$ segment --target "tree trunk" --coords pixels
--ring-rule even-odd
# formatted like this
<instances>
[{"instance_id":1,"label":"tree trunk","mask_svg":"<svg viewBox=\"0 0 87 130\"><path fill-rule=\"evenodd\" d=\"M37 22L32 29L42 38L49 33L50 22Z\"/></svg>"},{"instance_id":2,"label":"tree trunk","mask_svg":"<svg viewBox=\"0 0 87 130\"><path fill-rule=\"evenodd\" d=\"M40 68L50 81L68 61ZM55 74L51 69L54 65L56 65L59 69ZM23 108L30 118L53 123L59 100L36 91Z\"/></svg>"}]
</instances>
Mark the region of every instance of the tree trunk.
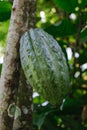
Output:
<instances>
[{"instance_id":1,"label":"tree trunk","mask_svg":"<svg viewBox=\"0 0 87 130\"><path fill-rule=\"evenodd\" d=\"M33 109L32 106L33 108L32 104L33 106L32 101L32 87L26 83L26 79L24 74L22 70L21 72L20 81L20 86L18 91L17 106L21 111L21 116L20 116L16 119L14 121L14 128L13 126L14 129L12 130L21 130L19 129L24 130L32 130L32 116L33 112L32 114Z\"/></svg>"},{"instance_id":2,"label":"tree trunk","mask_svg":"<svg viewBox=\"0 0 87 130\"><path fill-rule=\"evenodd\" d=\"M0 130L11 130L13 129L13 125L14 117L10 116L8 112L9 106L16 103L18 90L19 83L20 71L20 66L19 49L19 42L21 35L31 27L33 27L35 24L35 22L36 0L14 0L11 17L9 30L7 40L6 51L5 53L3 66L1 75L0 86Z\"/></svg>"}]
</instances>

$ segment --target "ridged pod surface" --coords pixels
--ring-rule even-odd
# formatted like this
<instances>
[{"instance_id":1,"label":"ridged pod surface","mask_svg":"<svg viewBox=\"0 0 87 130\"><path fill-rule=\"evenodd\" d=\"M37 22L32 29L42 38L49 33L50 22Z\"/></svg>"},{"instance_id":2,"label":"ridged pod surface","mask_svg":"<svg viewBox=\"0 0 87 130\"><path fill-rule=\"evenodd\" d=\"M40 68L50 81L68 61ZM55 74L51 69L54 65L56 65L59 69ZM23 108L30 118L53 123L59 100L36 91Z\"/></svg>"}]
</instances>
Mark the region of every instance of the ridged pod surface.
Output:
<instances>
[{"instance_id":1,"label":"ridged pod surface","mask_svg":"<svg viewBox=\"0 0 87 130\"><path fill-rule=\"evenodd\" d=\"M20 41L20 54L21 64L28 82L30 83L30 84L38 93L52 104L55 105L60 105L62 101L65 96L69 91L70 87L69 86L69 74L67 65L65 57L59 45L55 39L50 35L41 29L37 29L30 29L30 31L25 33L22 37Z\"/></svg>"}]
</instances>

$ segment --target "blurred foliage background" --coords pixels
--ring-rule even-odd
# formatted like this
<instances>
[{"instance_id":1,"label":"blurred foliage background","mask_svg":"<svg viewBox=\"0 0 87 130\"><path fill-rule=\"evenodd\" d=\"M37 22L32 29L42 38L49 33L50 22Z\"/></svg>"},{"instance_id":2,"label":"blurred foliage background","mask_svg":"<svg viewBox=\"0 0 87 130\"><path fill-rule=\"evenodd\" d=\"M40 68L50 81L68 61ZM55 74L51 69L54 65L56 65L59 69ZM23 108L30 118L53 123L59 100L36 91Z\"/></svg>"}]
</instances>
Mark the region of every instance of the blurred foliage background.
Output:
<instances>
[{"instance_id":1,"label":"blurred foliage background","mask_svg":"<svg viewBox=\"0 0 87 130\"><path fill-rule=\"evenodd\" d=\"M37 2L36 23L36 27L42 28L56 39L60 45L66 57L68 66L69 68L70 76L71 88L72 88L69 94L64 99L59 108L52 106L49 102L45 101L42 97L38 95L38 93L34 91L33 94L34 109L33 114L33 129L36 130L87 130L87 0L38 0ZM10 18L12 4L10 2L6 1L2 1L0 0L0 73L2 68L3 60L3 56L5 49L6 44L6 40L8 29Z\"/></svg>"}]
</instances>

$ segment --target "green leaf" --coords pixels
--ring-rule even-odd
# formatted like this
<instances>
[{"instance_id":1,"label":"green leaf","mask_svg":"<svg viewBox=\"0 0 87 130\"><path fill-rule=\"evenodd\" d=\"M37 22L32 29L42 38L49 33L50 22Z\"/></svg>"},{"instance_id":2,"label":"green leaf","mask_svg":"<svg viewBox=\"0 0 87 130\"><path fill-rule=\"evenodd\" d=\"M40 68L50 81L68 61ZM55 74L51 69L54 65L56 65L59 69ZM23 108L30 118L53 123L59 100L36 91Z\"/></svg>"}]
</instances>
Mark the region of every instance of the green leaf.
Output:
<instances>
[{"instance_id":1,"label":"green leaf","mask_svg":"<svg viewBox=\"0 0 87 130\"><path fill-rule=\"evenodd\" d=\"M10 3L6 1L0 1L0 21L4 21L10 18L11 12L11 7L12 7Z\"/></svg>"},{"instance_id":2,"label":"green leaf","mask_svg":"<svg viewBox=\"0 0 87 130\"><path fill-rule=\"evenodd\" d=\"M83 8L87 6L87 0L82 0L81 4L81 8L82 6Z\"/></svg>"},{"instance_id":3,"label":"green leaf","mask_svg":"<svg viewBox=\"0 0 87 130\"><path fill-rule=\"evenodd\" d=\"M65 128L61 128L61 126L59 126L57 122L54 118L54 115L49 114L51 115L47 115L45 121L43 125L43 129L46 130L67 130Z\"/></svg>"},{"instance_id":4,"label":"green leaf","mask_svg":"<svg viewBox=\"0 0 87 130\"><path fill-rule=\"evenodd\" d=\"M46 28L45 31L47 31L47 32L55 37L63 37L75 34L77 31L76 27L71 21L67 19L64 19L62 20L55 25L52 25Z\"/></svg>"},{"instance_id":5,"label":"green leaf","mask_svg":"<svg viewBox=\"0 0 87 130\"><path fill-rule=\"evenodd\" d=\"M0 47L4 49L6 48L4 48L5 46L6 40L8 29L9 24L9 20L8 20L4 22L0 22Z\"/></svg>"},{"instance_id":6,"label":"green leaf","mask_svg":"<svg viewBox=\"0 0 87 130\"><path fill-rule=\"evenodd\" d=\"M65 101L62 105L61 107L61 111L58 113L61 115L73 114L78 115L76 114L81 114L82 110L82 106L86 105L87 103L87 95L83 95L85 96L78 96L78 98L74 98L72 99L68 97L67 97ZM68 110L68 111L67 112L67 110ZM77 110L79 111L76 111Z\"/></svg>"},{"instance_id":7,"label":"green leaf","mask_svg":"<svg viewBox=\"0 0 87 130\"><path fill-rule=\"evenodd\" d=\"M44 122L46 115L44 113L40 114L34 113L33 116L33 124L37 126L38 128L39 129L40 129Z\"/></svg>"},{"instance_id":8,"label":"green leaf","mask_svg":"<svg viewBox=\"0 0 87 130\"><path fill-rule=\"evenodd\" d=\"M62 49L62 50L64 53L67 60L68 61L66 50L67 49L63 46L66 46L67 48L68 44L69 43L64 42L61 40L62 41L59 40L58 42Z\"/></svg>"},{"instance_id":9,"label":"green leaf","mask_svg":"<svg viewBox=\"0 0 87 130\"><path fill-rule=\"evenodd\" d=\"M87 28L85 28L81 31L80 36L80 43L82 43L87 42Z\"/></svg>"},{"instance_id":10,"label":"green leaf","mask_svg":"<svg viewBox=\"0 0 87 130\"><path fill-rule=\"evenodd\" d=\"M87 62L87 48L83 49L85 50L82 50L78 59L80 65L81 65Z\"/></svg>"},{"instance_id":11,"label":"green leaf","mask_svg":"<svg viewBox=\"0 0 87 130\"><path fill-rule=\"evenodd\" d=\"M82 13L81 17L82 25L86 25L87 19L87 11L85 11L83 12Z\"/></svg>"},{"instance_id":12,"label":"green leaf","mask_svg":"<svg viewBox=\"0 0 87 130\"><path fill-rule=\"evenodd\" d=\"M37 96L33 98L33 102L36 104L41 104L46 101L40 96Z\"/></svg>"},{"instance_id":13,"label":"green leaf","mask_svg":"<svg viewBox=\"0 0 87 130\"><path fill-rule=\"evenodd\" d=\"M54 1L56 5L65 11L69 12L70 13L75 11L75 7L78 5L78 1L76 0L53 0L53 3Z\"/></svg>"},{"instance_id":14,"label":"green leaf","mask_svg":"<svg viewBox=\"0 0 87 130\"><path fill-rule=\"evenodd\" d=\"M1 63L0 66L0 74L1 76L2 65Z\"/></svg>"},{"instance_id":15,"label":"green leaf","mask_svg":"<svg viewBox=\"0 0 87 130\"><path fill-rule=\"evenodd\" d=\"M65 124L69 124L69 127L73 129L74 130L85 130L87 129L83 129L85 128L79 123L71 117L69 116L63 116L62 118Z\"/></svg>"},{"instance_id":16,"label":"green leaf","mask_svg":"<svg viewBox=\"0 0 87 130\"><path fill-rule=\"evenodd\" d=\"M82 105L80 100L76 99L66 98L65 102L61 105L63 105L63 109L62 107L63 110L67 108L68 106L69 108L68 109L73 107L77 108L75 107L78 107ZM74 100L75 100L75 101L74 102Z\"/></svg>"}]
</instances>

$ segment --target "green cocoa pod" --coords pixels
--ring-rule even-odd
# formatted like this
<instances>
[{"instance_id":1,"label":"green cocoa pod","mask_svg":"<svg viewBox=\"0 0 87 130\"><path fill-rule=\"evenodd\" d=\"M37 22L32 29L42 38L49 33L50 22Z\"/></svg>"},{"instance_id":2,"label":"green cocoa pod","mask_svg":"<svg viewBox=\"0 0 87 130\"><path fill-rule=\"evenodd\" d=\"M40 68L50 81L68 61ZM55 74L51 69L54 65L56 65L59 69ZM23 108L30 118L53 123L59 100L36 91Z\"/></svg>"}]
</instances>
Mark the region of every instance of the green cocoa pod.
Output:
<instances>
[{"instance_id":1,"label":"green cocoa pod","mask_svg":"<svg viewBox=\"0 0 87 130\"><path fill-rule=\"evenodd\" d=\"M21 38L20 43L20 54L21 64L25 74L27 80L30 84L38 93L52 104L55 105L60 105L62 101L65 96L69 91L70 88L69 83L69 74L67 65L65 57L59 45L55 39L50 35L41 29L37 29L30 29L30 31L25 33Z\"/></svg>"}]
</instances>

